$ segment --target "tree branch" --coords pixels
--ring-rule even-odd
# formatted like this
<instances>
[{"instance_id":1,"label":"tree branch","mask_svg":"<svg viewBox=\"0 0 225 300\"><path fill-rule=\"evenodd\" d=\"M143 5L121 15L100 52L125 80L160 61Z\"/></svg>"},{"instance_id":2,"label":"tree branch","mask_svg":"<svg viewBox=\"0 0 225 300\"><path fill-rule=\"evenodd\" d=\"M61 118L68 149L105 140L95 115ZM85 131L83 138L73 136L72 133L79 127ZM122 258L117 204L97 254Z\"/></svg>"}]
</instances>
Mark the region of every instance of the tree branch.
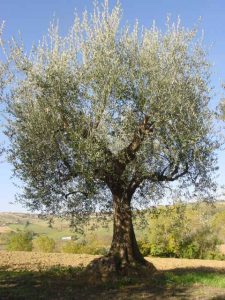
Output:
<instances>
[{"instance_id":1,"label":"tree branch","mask_svg":"<svg viewBox=\"0 0 225 300\"><path fill-rule=\"evenodd\" d=\"M129 145L124 149L121 151L119 156L121 157L122 156L126 164L135 159L137 153L146 135L151 134L149 133L153 132L153 126L154 122L149 122L149 116L145 116L143 122L138 126L137 130L134 135L133 139Z\"/></svg>"},{"instance_id":2,"label":"tree branch","mask_svg":"<svg viewBox=\"0 0 225 300\"><path fill-rule=\"evenodd\" d=\"M77 191L68 192L70 193L64 194L64 195L66 199L71 195L78 194L78 193L82 194L87 197L88 195L88 193L83 191L75 190Z\"/></svg>"},{"instance_id":3,"label":"tree branch","mask_svg":"<svg viewBox=\"0 0 225 300\"><path fill-rule=\"evenodd\" d=\"M164 175L164 171L165 169L161 172L155 172L146 176L142 177L144 179L142 180L148 179L154 182L160 182L164 181L167 182L171 182L176 180L180 178L186 174L188 173L189 167L187 162L183 171L179 173L179 166L175 166L174 170L168 175Z\"/></svg>"},{"instance_id":4,"label":"tree branch","mask_svg":"<svg viewBox=\"0 0 225 300\"><path fill-rule=\"evenodd\" d=\"M145 176L139 176L141 177L135 176L133 177L129 185L129 187L130 191L134 192L140 185L144 180L149 180L153 182L172 182L180 178L186 174L188 173L189 167L187 162L183 171L179 173L179 166L176 165L173 171L168 175L164 175L169 166L168 166L161 171L163 172L154 172Z\"/></svg>"}]
</instances>

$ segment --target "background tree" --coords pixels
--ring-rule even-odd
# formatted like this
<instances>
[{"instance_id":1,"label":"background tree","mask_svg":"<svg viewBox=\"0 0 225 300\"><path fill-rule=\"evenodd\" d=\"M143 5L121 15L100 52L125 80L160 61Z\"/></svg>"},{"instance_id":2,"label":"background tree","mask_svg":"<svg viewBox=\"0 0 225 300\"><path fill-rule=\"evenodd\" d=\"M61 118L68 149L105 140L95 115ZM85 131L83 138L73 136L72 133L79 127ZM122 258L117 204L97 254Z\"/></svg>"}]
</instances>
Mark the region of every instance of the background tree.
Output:
<instances>
[{"instance_id":1,"label":"background tree","mask_svg":"<svg viewBox=\"0 0 225 300\"><path fill-rule=\"evenodd\" d=\"M119 3L110 11L106 0L101 9L96 5L91 16L85 11L81 19L76 15L73 25L65 37L60 36L57 23L50 26L49 34L27 55L23 47L14 42L11 46L11 70L15 77L7 105L11 118L8 125L7 134L11 141L9 160L13 163L15 172L25 184L21 201L25 202L28 208L71 217L75 226L84 221L95 211L113 211L114 226L112 243L109 255L111 261L118 260L115 268L122 268L130 264L146 264L138 248L132 224L132 205L143 195L149 194L151 200L156 194L162 197L166 188L174 181L178 181L183 190L192 184L192 191L205 193L211 185L210 175L215 162L213 155L214 144L211 139L211 113L208 108L209 96L209 66L200 43L196 39L196 31L182 28L179 21L171 26L168 20L166 32L162 32L154 25L149 29L139 30L137 22L132 31L128 26L120 27L121 9Z\"/></svg>"},{"instance_id":2,"label":"background tree","mask_svg":"<svg viewBox=\"0 0 225 300\"><path fill-rule=\"evenodd\" d=\"M50 238L47 236L37 236L33 241L33 246L35 250L36 251L45 252L47 253L54 252L55 247L55 243L54 239Z\"/></svg>"},{"instance_id":3,"label":"background tree","mask_svg":"<svg viewBox=\"0 0 225 300\"><path fill-rule=\"evenodd\" d=\"M211 207L207 204L199 205L194 208L193 203L189 206L185 204L177 203L175 205L166 207L167 206L159 206L156 213L152 215L149 221L149 232L145 230L145 236L138 242L141 252L147 255L163 257L168 257L210 259L220 259L222 256L218 247L221 242L219 238L218 232L213 224L217 214L213 213L214 207ZM209 218L205 215L206 212Z\"/></svg>"},{"instance_id":4,"label":"background tree","mask_svg":"<svg viewBox=\"0 0 225 300\"><path fill-rule=\"evenodd\" d=\"M20 231L12 234L10 234L7 246L7 250L12 251L32 251L32 243L33 233L28 231Z\"/></svg>"}]
</instances>

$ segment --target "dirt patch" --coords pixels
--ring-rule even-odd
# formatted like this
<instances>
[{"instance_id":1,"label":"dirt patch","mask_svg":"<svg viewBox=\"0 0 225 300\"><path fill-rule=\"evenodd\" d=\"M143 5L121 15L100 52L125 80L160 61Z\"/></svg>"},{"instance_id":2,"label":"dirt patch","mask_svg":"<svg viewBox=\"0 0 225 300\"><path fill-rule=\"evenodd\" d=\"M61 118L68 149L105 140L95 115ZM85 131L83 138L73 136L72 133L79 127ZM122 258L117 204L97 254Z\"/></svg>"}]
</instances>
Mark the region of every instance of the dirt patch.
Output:
<instances>
[{"instance_id":1,"label":"dirt patch","mask_svg":"<svg viewBox=\"0 0 225 300\"><path fill-rule=\"evenodd\" d=\"M213 260L209 260L191 259L187 259L167 258L162 258L150 257L152 258L147 257L146 259L150 261L155 265L158 270L170 270L180 268L185 268L183 269L190 268L209 268L218 270L222 271L225 270L225 261Z\"/></svg>"},{"instance_id":2,"label":"dirt patch","mask_svg":"<svg viewBox=\"0 0 225 300\"><path fill-rule=\"evenodd\" d=\"M219 250L221 254L225 255L225 244L222 244L218 246L218 250Z\"/></svg>"},{"instance_id":3,"label":"dirt patch","mask_svg":"<svg viewBox=\"0 0 225 300\"><path fill-rule=\"evenodd\" d=\"M0 226L0 233L6 233L12 231L12 229L10 227L6 226Z\"/></svg>"},{"instance_id":4,"label":"dirt patch","mask_svg":"<svg viewBox=\"0 0 225 300\"><path fill-rule=\"evenodd\" d=\"M44 253L32 252L14 251L10 252L4 251L0 251L0 258L1 256L0 265L2 267L7 267L13 269L21 270L26 269L36 271L42 268L46 269L53 266L59 265L65 267L69 266L76 267L80 265L87 266L90 262L96 258L101 257L98 255L74 254L56 253ZM146 260L154 264L158 271L163 271L170 270L179 268L210 268L218 270L225 270L225 261L209 260L187 259L165 258L146 257Z\"/></svg>"},{"instance_id":5,"label":"dirt patch","mask_svg":"<svg viewBox=\"0 0 225 300\"><path fill-rule=\"evenodd\" d=\"M24 270L24 269L32 271L37 271L41 269L47 269L59 265L65 267L76 267L81 265L85 267L95 258L100 257L100 256L80 254L75 254L53 253L39 253L35 252L15 251L10 252L4 251L0 251L0 266L12 270Z\"/></svg>"}]
</instances>

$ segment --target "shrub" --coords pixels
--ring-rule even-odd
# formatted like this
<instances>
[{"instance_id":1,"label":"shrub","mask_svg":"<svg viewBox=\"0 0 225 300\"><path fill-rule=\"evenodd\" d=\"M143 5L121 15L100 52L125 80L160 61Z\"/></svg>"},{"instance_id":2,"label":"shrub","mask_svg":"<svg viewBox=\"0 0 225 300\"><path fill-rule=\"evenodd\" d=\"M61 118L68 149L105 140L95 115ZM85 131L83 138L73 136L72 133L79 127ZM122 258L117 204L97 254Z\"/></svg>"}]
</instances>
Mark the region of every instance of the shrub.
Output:
<instances>
[{"instance_id":1,"label":"shrub","mask_svg":"<svg viewBox=\"0 0 225 300\"><path fill-rule=\"evenodd\" d=\"M143 254L146 255L147 249L150 249L150 255L154 256L188 258L198 258L202 259L207 258L214 258L219 257L217 248L215 247L220 243L215 232L210 225L204 221L199 222L197 226L193 226L192 219L188 218L184 206L177 205L171 208L159 208L157 217L155 217L150 220L150 226L151 230L144 241L139 242L140 248Z\"/></svg>"},{"instance_id":2,"label":"shrub","mask_svg":"<svg viewBox=\"0 0 225 300\"><path fill-rule=\"evenodd\" d=\"M80 252L81 250L80 245L76 243L73 241L69 241L67 242L66 242L62 245L61 250L64 253L70 253L79 254L82 252Z\"/></svg>"},{"instance_id":3,"label":"shrub","mask_svg":"<svg viewBox=\"0 0 225 300\"><path fill-rule=\"evenodd\" d=\"M22 231L20 232L14 233L9 237L7 245L7 250L12 251L32 251L32 243L33 233L28 231L22 232Z\"/></svg>"},{"instance_id":4,"label":"shrub","mask_svg":"<svg viewBox=\"0 0 225 300\"><path fill-rule=\"evenodd\" d=\"M107 255L109 251L109 249L105 247L100 247L98 248L92 248L91 251L92 253L89 254L98 255Z\"/></svg>"},{"instance_id":5,"label":"shrub","mask_svg":"<svg viewBox=\"0 0 225 300\"><path fill-rule=\"evenodd\" d=\"M33 245L34 249L40 252L44 252L49 253L54 251L55 247L55 241L53 239L46 236L40 236L33 240Z\"/></svg>"},{"instance_id":6,"label":"shrub","mask_svg":"<svg viewBox=\"0 0 225 300\"><path fill-rule=\"evenodd\" d=\"M61 251L65 253L82 254L101 255L105 255L109 252L108 251L105 247L99 246L94 243L90 242L89 243L85 241L79 242L70 241L64 243L61 248Z\"/></svg>"},{"instance_id":7,"label":"shrub","mask_svg":"<svg viewBox=\"0 0 225 300\"><path fill-rule=\"evenodd\" d=\"M180 247L181 257L188 258L198 258L202 259L212 257L210 258L216 257L218 251L217 248L217 244L220 242L211 228L205 225L205 226L200 227L199 229L194 232L181 243Z\"/></svg>"},{"instance_id":8,"label":"shrub","mask_svg":"<svg viewBox=\"0 0 225 300\"><path fill-rule=\"evenodd\" d=\"M5 233L0 233L0 245L7 245L9 240L9 237L12 236L12 232L9 232Z\"/></svg>"},{"instance_id":9,"label":"shrub","mask_svg":"<svg viewBox=\"0 0 225 300\"><path fill-rule=\"evenodd\" d=\"M150 244L146 237L142 240L139 240L138 243L139 249L141 253L143 256L147 256L150 255L151 250L150 248Z\"/></svg>"}]
</instances>

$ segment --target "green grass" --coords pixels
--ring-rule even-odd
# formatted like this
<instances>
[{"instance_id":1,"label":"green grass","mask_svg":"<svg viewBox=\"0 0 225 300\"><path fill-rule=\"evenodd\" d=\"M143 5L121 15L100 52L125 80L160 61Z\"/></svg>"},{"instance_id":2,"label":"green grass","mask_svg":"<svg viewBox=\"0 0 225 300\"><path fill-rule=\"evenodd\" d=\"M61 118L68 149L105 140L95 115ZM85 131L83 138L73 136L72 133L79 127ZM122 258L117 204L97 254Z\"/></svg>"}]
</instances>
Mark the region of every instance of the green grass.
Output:
<instances>
[{"instance_id":1,"label":"green grass","mask_svg":"<svg viewBox=\"0 0 225 300\"><path fill-rule=\"evenodd\" d=\"M164 279L166 284L173 285L188 285L199 284L212 287L219 288L225 288L225 276L224 272L223 274L213 272L197 271L190 271L192 272L177 273L171 272L167 272L164 274L165 278Z\"/></svg>"}]
</instances>

